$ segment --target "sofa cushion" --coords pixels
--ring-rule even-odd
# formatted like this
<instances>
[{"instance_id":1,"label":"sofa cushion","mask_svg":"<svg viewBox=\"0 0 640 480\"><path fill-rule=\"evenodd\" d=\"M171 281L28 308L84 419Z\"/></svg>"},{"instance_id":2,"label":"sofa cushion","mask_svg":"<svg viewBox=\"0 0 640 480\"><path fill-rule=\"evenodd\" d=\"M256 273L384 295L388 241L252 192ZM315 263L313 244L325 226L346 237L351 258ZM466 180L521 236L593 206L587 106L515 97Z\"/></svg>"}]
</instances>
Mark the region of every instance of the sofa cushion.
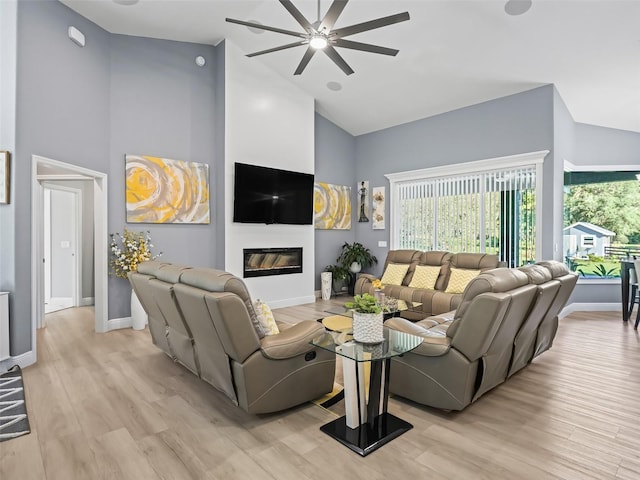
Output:
<instances>
[{"instance_id":1,"label":"sofa cushion","mask_svg":"<svg viewBox=\"0 0 640 480\"><path fill-rule=\"evenodd\" d=\"M435 285L440 273L441 267L439 266L417 265L410 282L408 286L413 288L434 289Z\"/></svg>"},{"instance_id":2,"label":"sofa cushion","mask_svg":"<svg viewBox=\"0 0 640 480\"><path fill-rule=\"evenodd\" d=\"M382 285L401 285L406 275L409 268L409 264L399 264L391 263L387 265L387 266L381 279Z\"/></svg>"},{"instance_id":3,"label":"sofa cushion","mask_svg":"<svg viewBox=\"0 0 640 480\"><path fill-rule=\"evenodd\" d=\"M259 321L261 329L263 333L262 337L272 335L276 335L280 333L279 328L274 317L270 307L259 299L254 302L254 307L258 321Z\"/></svg>"},{"instance_id":4,"label":"sofa cushion","mask_svg":"<svg viewBox=\"0 0 640 480\"><path fill-rule=\"evenodd\" d=\"M446 288L445 293L453 293L451 294L463 293L466 287L472 279L478 276L481 272L480 270L464 269L452 268L450 274L449 281Z\"/></svg>"},{"instance_id":5,"label":"sofa cushion","mask_svg":"<svg viewBox=\"0 0 640 480\"><path fill-rule=\"evenodd\" d=\"M526 274L516 269L502 268L497 268L483 272L472 279L464 293L463 297L460 304L456 310L455 316L456 320L462 317L475 297L483 293L491 292L496 293L506 292L526 285L530 282ZM451 336L451 328L449 333Z\"/></svg>"},{"instance_id":6,"label":"sofa cushion","mask_svg":"<svg viewBox=\"0 0 640 480\"><path fill-rule=\"evenodd\" d=\"M236 294L244 303L256 332L261 339L265 336L251 300L250 295L243 281L239 278L230 273L209 268L192 268L184 271L180 278L180 282L194 287L213 292L228 292Z\"/></svg>"},{"instance_id":7,"label":"sofa cushion","mask_svg":"<svg viewBox=\"0 0 640 480\"><path fill-rule=\"evenodd\" d=\"M539 285L552 280L552 276L549 270L543 266L537 265L526 265L518 268L518 270L524 272L528 277L531 284Z\"/></svg>"}]
</instances>

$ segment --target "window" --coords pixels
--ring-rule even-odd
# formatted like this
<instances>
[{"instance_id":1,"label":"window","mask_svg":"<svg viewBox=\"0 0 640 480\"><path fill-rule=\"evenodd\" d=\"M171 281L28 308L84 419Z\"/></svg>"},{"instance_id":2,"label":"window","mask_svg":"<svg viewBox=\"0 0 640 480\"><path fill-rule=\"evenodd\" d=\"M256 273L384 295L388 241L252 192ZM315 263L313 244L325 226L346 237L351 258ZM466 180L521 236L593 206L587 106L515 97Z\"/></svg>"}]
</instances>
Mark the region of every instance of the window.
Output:
<instances>
[{"instance_id":1,"label":"window","mask_svg":"<svg viewBox=\"0 0 640 480\"><path fill-rule=\"evenodd\" d=\"M539 228L536 228L539 204L536 199L541 188L541 165L547 151L499 159L487 160L465 164L387 175L391 183L391 239L392 249L444 250L454 252L483 252L496 254L509 265L516 266L535 261Z\"/></svg>"},{"instance_id":2,"label":"window","mask_svg":"<svg viewBox=\"0 0 640 480\"><path fill-rule=\"evenodd\" d=\"M582 279L618 278L620 274L620 258L640 253L640 171L606 171L593 167L593 171L575 171L575 166L569 164L564 176L564 237L563 244L565 260L570 269L579 272Z\"/></svg>"},{"instance_id":3,"label":"window","mask_svg":"<svg viewBox=\"0 0 640 480\"><path fill-rule=\"evenodd\" d=\"M595 244L595 237L593 236L584 235L583 237L582 235L582 240L581 244L583 248L593 248Z\"/></svg>"}]
</instances>

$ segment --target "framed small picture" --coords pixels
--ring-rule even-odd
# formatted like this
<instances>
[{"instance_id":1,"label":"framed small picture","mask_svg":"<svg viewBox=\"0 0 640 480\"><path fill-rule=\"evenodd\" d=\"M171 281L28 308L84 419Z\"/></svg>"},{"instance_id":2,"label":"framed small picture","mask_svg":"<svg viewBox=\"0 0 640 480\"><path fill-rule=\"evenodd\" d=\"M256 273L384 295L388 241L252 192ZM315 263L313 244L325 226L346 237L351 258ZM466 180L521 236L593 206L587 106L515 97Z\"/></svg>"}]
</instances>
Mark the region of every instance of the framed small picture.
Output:
<instances>
[{"instance_id":1,"label":"framed small picture","mask_svg":"<svg viewBox=\"0 0 640 480\"><path fill-rule=\"evenodd\" d=\"M8 204L10 200L10 152L6 151L0 151L0 204Z\"/></svg>"}]
</instances>

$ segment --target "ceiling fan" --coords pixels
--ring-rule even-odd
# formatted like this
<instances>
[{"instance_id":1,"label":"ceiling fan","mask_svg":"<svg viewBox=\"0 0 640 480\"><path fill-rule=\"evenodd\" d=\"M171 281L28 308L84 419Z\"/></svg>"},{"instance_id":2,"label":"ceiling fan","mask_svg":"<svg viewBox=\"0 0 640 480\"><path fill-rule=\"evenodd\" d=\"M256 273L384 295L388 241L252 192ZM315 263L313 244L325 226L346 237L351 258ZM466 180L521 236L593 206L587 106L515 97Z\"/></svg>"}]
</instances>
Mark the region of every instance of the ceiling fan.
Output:
<instances>
[{"instance_id":1,"label":"ceiling fan","mask_svg":"<svg viewBox=\"0 0 640 480\"><path fill-rule=\"evenodd\" d=\"M338 47L386 55L395 56L399 50L348 40L344 38L362 32L409 20L410 16L408 12L396 14L337 29L332 29L349 0L334 0L321 21L320 18L320 0L318 0L318 20L313 23L309 22L293 4L290 0L279 0L305 31L302 33L255 23L226 18L227 22L297 37L301 39L296 42L252 53L246 56L252 57L300 46L306 45L307 49L293 75L300 75L304 70L317 50L321 50L347 75L355 73L334 47Z\"/></svg>"}]
</instances>

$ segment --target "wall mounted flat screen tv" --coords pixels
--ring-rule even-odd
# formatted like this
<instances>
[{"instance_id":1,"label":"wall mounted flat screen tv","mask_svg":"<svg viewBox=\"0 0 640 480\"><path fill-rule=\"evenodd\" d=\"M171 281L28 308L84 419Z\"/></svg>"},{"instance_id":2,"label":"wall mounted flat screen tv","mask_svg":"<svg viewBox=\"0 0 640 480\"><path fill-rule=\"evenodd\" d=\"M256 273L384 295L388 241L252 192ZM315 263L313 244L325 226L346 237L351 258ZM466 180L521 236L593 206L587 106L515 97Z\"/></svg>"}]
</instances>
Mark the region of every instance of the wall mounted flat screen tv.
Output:
<instances>
[{"instance_id":1,"label":"wall mounted flat screen tv","mask_svg":"<svg viewBox=\"0 0 640 480\"><path fill-rule=\"evenodd\" d=\"M310 174L240 163L235 163L234 208L233 222L244 223L283 224L308 225L313 224L314 175Z\"/></svg>"}]
</instances>

